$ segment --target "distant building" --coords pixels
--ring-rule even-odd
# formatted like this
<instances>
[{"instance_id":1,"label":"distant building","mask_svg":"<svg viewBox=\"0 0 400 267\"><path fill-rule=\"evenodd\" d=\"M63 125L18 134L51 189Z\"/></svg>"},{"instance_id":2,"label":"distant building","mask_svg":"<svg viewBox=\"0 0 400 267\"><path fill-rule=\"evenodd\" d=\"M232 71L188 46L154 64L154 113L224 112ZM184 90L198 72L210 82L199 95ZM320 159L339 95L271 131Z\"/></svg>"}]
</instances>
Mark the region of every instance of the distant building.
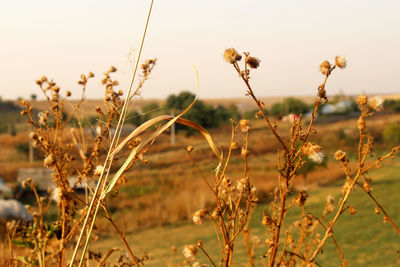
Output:
<instances>
[{"instance_id":1,"label":"distant building","mask_svg":"<svg viewBox=\"0 0 400 267\"><path fill-rule=\"evenodd\" d=\"M337 103L333 104L326 104L321 107L321 114L331 114L344 113L351 110L352 105L352 101L345 100L347 101L341 101Z\"/></svg>"},{"instance_id":2,"label":"distant building","mask_svg":"<svg viewBox=\"0 0 400 267\"><path fill-rule=\"evenodd\" d=\"M4 180L0 177L0 199L8 198L12 197L13 193L13 191L5 184Z\"/></svg>"}]
</instances>

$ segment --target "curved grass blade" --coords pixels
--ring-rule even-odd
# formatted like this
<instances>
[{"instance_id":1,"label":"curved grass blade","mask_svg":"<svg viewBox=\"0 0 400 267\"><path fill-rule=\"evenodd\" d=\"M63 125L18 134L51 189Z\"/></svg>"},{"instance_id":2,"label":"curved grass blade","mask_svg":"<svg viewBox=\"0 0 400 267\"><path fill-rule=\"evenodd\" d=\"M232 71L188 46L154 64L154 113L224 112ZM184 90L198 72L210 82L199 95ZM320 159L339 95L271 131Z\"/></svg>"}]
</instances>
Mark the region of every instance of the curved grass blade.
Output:
<instances>
[{"instance_id":1,"label":"curved grass blade","mask_svg":"<svg viewBox=\"0 0 400 267\"><path fill-rule=\"evenodd\" d=\"M216 169L217 173L222 163L222 156L223 158L222 150L216 144L207 130L198 124L186 119L180 118L194 103L194 101L187 109L178 116L174 117L170 115L161 115L146 122L136 129L114 150L113 155L119 151L134 137L146 129L159 122L165 120L169 120L168 122L156 131L146 138L136 147L132 151L124 163L110 181L99 199L104 199L108 193L110 193L113 188L118 180L138 154L141 150L143 148L158 136L167 129L174 123L179 123L190 127L200 132L205 138L208 142L210 147L218 159L219 163Z\"/></svg>"}]
</instances>

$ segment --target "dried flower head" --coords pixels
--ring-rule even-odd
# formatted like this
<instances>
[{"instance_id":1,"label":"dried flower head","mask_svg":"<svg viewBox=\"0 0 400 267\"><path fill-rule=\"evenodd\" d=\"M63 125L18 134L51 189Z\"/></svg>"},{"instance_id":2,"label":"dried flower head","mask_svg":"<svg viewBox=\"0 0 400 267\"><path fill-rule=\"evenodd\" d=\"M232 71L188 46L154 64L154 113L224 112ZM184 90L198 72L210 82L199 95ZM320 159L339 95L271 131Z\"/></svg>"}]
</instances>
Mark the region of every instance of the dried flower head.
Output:
<instances>
[{"instance_id":1,"label":"dried flower head","mask_svg":"<svg viewBox=\"0 0 400 267\"><path fill-rule=\"evenodd\" d=\"M38 135L34 132L32 132L29 134L29 138L33 140L37 140L38 139Z\"/></svg>"},{"instance_id":2,"label":"dried flower head","mask_svg":"<svg viewBox=\"0 0 400 267\"><path fill-rule=\"evenodd\" d=\"M331 68L331 66L329 62L330 61L325 60L325 61L321 63L320 68L321 73L324 75L328 75L329 72Z\"/></svg>"},{"instance_id":3,"label":"dried flower head","mask_svg":"<svg viewBox=\"0 0 400 267\"><path fill-rule=\"evenodd\" d=\"M239 121L239 125L241 132L245 133L246 131L247 133L250 128L249 123L251 122L248 120L243 119Z\"/></svg>"},{"instance_id":4,"label":"dried flower head","mask_svg":"<svg viewBox=\"0 0 400 267\"><path fill-rule=\"evenodd\" d=\"M367 181L364 181L363 187L366 192L369 193L373 190L372 189L370 185Z\"/></svg>"},{"instance_id":5,"label":"dried flower head","mask_svg":"<svg viewBox=\"0 0 400 267\"><path fill-rule=\"evenodd\" d=\"M343 56L336 56L335 59L335 65L340 68L343 69L346 67L347 63L347 61L345 57Z\"/></svg>"},{"instance_id":6,"label":"dried flower head","mask_svg":"<svg viewBox=\"0 0 400 267\"><path fill-rule=\"evenodd\" d=\"M237 186L237 190L242 193L243 192L247 191L247 190L249 187L250 186L248 177L244 178L243 178L239 180Z\"/></svg>"},{"instance_id":7,"label":"dried flower head","mask_svg":"<svg viewBox=\"0 0 400 267\"><path fill-rule=\"evenodd\" d=\"M246 64L250 67L254 69L258 68L260 63L260 60L258 58L254 57L252 57L248 56L247 58L246 56Z\"/></svg>"},{"instance_id":8,"label":"dried flower head","mask_svg":"<svg viewBox=\"0 0 400 267\"><path fill-rule=\"evenodd\" d=\"M358 96L356 101L358 105L361 105L362 106L367 104L368 102L368 97L365 95L362 95Z\"/></svg>"},{"instance_id":9,"label":"dried flower head","mask_svg":"<svg viewBox=\"0 0 400 267\"><path fill-rule=\"evenodd\" d=\"M242 56L233 48L229 48L225 50L224 54L224 58L227 62L232 64L236 63L236 62L241 60Z\"/></svg>"},{"instance_id":10,"label":"dried flower head","mask_svg":"<svg viewBox=\"0 0 400 267\"><path fill-rule=\"evenodd\" d=\"M96 176L100 176L103 171L104 167L102 165L98 165L94 171L94 175Z\"/></svg>"},{"instance_id":11,"label":"dried flower head","mask_svg":"<svg viewBox=\"0 0 400 267\"><path fill-rule=\"evenodd\" d=\"M270 215L266 212L264 212L262 221L262 225L265 226L271 225L273 222L273 220Z\"/></svg>"},{"instance_id":12,"label":"dried flower head","mask_svg":"<svg viewBox=\"0 0 400 267\"><path fill-rule=\"evenodd\" d=\"M198 262L194 262L192 265L192 267L208 267L208 265L206 264L201 264Z\"/></svg>"},{"instance_id":13,"label":"dried flower head","mask_svg":"<svg viewBox=\"0 0 400 267\"><path fill-rule=\"evenodd\" d=\"M333 205L335 201L333 197L334 196L328 195L326 200L327 202L327 204L332 205Z\"/></svg>"},{"instance_id":14,"label":"dried flower head","mask_svg":"<svg viewBox=\"0 0 400 267\"><path fill-rule=\"evenodd\" d=\"M381 97L377 96L375 96L370 99L368 103L370 108L371 108L376 111L380 111L382 109L384 101Z\"/></svg>"},{"instance_id":15,"label":"dried flower head","mask_svg":"<svg viewBox=\"0 0 400 267\"><path fill-rule=\"evenodd\" d=\"M377 205L374 210L375 214L379 215L381 213L379 208Z\"/></svg>"},{"instance_id":16,"label":"dried flower head","mask_svg":"<svg viewBox=\"0 0 400 267\"><path fill-rule=\"evenodd\" d=\"M303 191L302 191L300 192L299 192L297 197L296 202L298 206L304 206L305 203L308 197L308 196L307 192Z\"/></svg>"},{"instance_id":17,"label":"dried flower head","mask_svg":"<svg viewBox=\"0 0 400 267\"><path fill-rule=\"evenodd\" d=\"M255 234L252 238L252 243L256 245L259 245L261 241L259 237L256 235Z\"/></svg>"},{"instance_id":18,"label":"dried flower head","mask_svg":"<svg viewBox=\"0 0 400 267\"><path fill-rule=\"evenodd\" d=\"M194 214L193 218L193 222L196 224L202 224L204 222L204 218L208 213L209 212L205 209L201 209L197 211Z\"/></svg>"},{"instance_id":19,"label":"dried flower head","mask_svg":"<svg viewBox=\"0 0 400 267\"><path fill-rule=\"evenodd\" d=\"M245 158L248 157L249 153L250 153L248 149L243 146L242 145L241 156Z\"/></svg>"},{"instance_id":20,"label":"dried flower head","mask_svg":"<svg viewBox=\"0 0 400 267\"><path fill-rule=\"evenodd\" d=\"M357 211L354 206L349 206L349 212L351 215L355 215L357 212Z\"/></svg>"},{"instance_id":21,"label":"dried flower head","mask_svg":"<svg viewBox=\"0 0 400 267\"><path fill-rule=\"evenodd\" d=\"M48 168L52 168L53 164L55 163L54 156L51 154L49 154L44 160L44 167Z\"/></svg>"},{"instance_id":22,"label":"dried flower head","mask_svg":"<svg viewBox=\"0 0 400 267\"><path fill-rule=\"evenodd\" d=\"M327 200L326 211L328 214L333 212L335 208L334 203L334 198L330 195L328 195Z\"/></svg>"},{"instance_id":23,"label":"dried flower head","mask_svg":"<svg viewBox=\"0 0 400 267\"><path fill-rule=\"evenodd\" d=\"M183 254L185 257L185 258L189 259L193 259L195 256L197 252L197 249L195 245L186 245L183 250Z\"/></svg>"},{"instance_id":24,"label":"dried flower head","mask_svg":"<svg viewBox=\"0 0 400 267\"><path fill-rule=\"evenodd\" d=\"M188 146L186 149L188 153L189 151L189 153L193 151L194 147L193 149L193 146Z\"/></svg>"},{"instance_id":25,"label":"dried flower head","mask_svg":"<svg viewBox=\"0 0 400 267\"><path fill-rule=\"evenodd\" d=\"M347 153L341 150L339 150L335 152L334 157L336 160L344 162L346 159Z\"/></svg>"},{"instance_id":26,"label":"dried flower head","mask_svg":"<svg viewBox=\"0 0 400 267\"><path fill-rule=\"evenodd\" d=\"M44 126L46 124L47 116L44 112L39 112L38 115L39 119L38 123L40 124L38 125Z\"/></svg>"}]
</instances>

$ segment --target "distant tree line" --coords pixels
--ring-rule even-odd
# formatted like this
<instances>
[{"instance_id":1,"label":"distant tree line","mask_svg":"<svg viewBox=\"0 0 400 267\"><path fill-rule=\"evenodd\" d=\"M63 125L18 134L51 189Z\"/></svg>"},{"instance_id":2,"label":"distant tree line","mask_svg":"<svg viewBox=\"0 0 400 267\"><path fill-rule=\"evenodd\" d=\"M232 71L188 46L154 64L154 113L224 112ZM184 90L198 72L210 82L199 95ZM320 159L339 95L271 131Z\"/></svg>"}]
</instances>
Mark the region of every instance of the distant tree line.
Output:
<instances>
[{"instance_id":1,"label":"distant tree line","mask_svg":"<svg viewBox=\"0 0 400 267\"><path fill-rule=\"evenodd\" d=\"M201 100L197 100L190 110L185 113L183 117L201 125L206 128L213 128L229 123L230 119L238 120L242 117L236 105L232 104L227 107L220 105L215 107L207 104ZM189 92L185 91L177 95L170 95L167 99L165 105L160 106L154 103L150 103L142 108L141 113L137 111L133 111L128 114L126 122L137 126L157 115L166 114L178 115L182 112L193 102L195 95ZM177 130L191 133L191 130L185 126L177 125Z\"/></svg>"}]
</instances>

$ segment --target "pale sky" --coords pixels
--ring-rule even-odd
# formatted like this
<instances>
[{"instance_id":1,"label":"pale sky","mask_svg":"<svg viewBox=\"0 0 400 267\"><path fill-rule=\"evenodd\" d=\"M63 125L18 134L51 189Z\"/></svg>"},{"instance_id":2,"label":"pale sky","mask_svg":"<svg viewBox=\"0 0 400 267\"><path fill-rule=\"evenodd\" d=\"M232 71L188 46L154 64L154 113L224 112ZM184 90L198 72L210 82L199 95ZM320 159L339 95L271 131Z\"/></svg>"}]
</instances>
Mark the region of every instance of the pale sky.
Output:
<instances>
[{"instance_id":1,"label":"pale sky","mask_svg":"<svg viewBox=\"0 0 400 267\"><path fill-rule=\"evenodd\" d=\"M327 86L328 96L342 91L347 94L365 93L369 94L400 93L400 1L344 0L329 1L313 0L287 0L283 1L259 0L155 0L143 53L143 59L157 57L158 63L150 79L145 85L142 92L142 98L161 98L185 90L195 91L195 77L193 65L199 70L200 84L200 98L244 97L245 88L230 65L224 62L222 55L225 48L233 47L242 52L248 51L262 61L259 69L253 71L253 86L257 96L313 95L323 78L317 69L323 60L334 61L335 55L344 55L348 60L348 69L335 71ZM128 61L130 51L137 55L150 0L113 1L97 0L83 1L3 0L0 4L0 75L1 79L0 96L4 99L29 98L31 93L42 94L33 81L44 75L54 79L64 90L71 90L74 97L78 97L80 89L76 82L81 74L93 71L97 77L87 86L87 98L102 98L103 90L100 84L103 72L113 65L120 71L114 76L120 80L120 89L126 91L131 73L131 67Z\"/></svg>"}]
</instances>

